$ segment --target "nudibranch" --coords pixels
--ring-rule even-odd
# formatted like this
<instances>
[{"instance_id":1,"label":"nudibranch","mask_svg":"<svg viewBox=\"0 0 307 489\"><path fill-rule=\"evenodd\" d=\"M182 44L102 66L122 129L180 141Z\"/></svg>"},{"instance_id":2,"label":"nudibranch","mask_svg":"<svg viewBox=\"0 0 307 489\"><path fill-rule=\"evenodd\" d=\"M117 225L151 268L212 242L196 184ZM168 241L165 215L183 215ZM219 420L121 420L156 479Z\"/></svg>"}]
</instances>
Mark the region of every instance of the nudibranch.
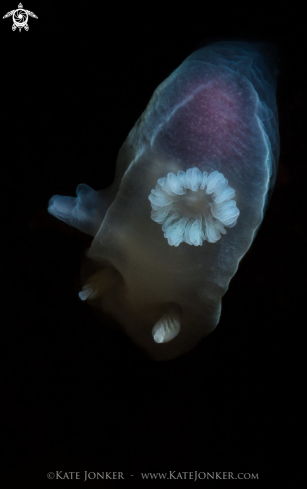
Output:
<instances>
[{"instance_id":1,"label":"nudibranch","mask_svg":"<svg viewBox=\"0 0 307 489\"><path fill-rule=\"evenodd\" d=\"M221 300L238 268L239 262L250 247L264 216L275 182L279 153L279 139L276 94L277 67L274 47L269 44L234 41L223 41L207 45L193 52L155 91L147 107L130 132L118 154L114 183L107 189L96 191L84 184L77 186L76 197L52 196L47 209L52 215L94 237L82 267L83 287L79 294L80 299L112 316L136 344L157 361L176 357L191 349L217 326L221 312Z\"/></svg>"}]
</instances>

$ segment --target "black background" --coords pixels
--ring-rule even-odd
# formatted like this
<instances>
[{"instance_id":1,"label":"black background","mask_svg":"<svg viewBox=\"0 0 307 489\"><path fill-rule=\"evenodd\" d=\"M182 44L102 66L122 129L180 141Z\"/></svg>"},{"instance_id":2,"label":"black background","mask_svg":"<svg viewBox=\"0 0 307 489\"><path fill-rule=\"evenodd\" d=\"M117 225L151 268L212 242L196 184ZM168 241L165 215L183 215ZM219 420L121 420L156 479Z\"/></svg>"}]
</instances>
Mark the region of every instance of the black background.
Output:
<instances>
[{"instance_id":1,"label":"black background","mask_svg":"<svg viewBox=\"0 0 307 489\"><path fill-rule=\"evenodd\" d=\"M271 12L255 4L246 7L200 4L170 7L145 2L138 7L129 4L75 3L29 2L23 4L40 18L29 18L29 32L11 32L12 19L1 20L1 122L1 274L2 418L5 452L0 487L41 487L80 486L81 482L47 480L47 471L85 471L122 471L127 479L118 482L86 481L90 487L126 486L191 487L190 481L142 482L140 472L195 471L205 472L222 471L259 473L259 481L229 481L193 482L194 487L279 487L287 479L292 489L302 484L304 467L299 458L301 437L306 287L306 152L306 31L304 14L286 3ZM231 36L272 40L278 44L281 60L281 73L278 97L281 143L280 166L271 204L255 241L241 263L224 299L221 320L216 330L191 352L170 362L156 363L144 356L124 334L97 321L88 307L78 299L80 263L91 238L53 218L46 211L49 198L55 194L74 195L77 184L85 183L97 190L112 183L118 150L148 102L155 88L188 56L199 42L210 37L221 39ZM1 3L2 15L18 6L8 0Z\"/></svg>"}]
</instances>

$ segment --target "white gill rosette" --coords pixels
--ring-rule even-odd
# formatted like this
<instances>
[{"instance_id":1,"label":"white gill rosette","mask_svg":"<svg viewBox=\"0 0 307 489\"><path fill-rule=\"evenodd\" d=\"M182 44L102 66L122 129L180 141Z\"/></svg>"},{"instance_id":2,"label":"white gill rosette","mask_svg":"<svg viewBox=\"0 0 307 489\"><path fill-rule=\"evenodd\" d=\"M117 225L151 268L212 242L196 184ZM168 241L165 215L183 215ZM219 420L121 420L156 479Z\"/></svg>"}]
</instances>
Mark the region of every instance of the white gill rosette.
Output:
<instances>
[{"instance_id":1,"label":"white gill rosette","mask_svg":"<svg viewBox=\"0 0 307 489\"><path fill-rule=\"evenodd\" d=\"M171 172L165 177L158 179L156 187L152 189L149 198L152 208L151 216L152 220L162 225L162 230L170 246L178 246L182 241L190 245L201 246L205 240L213 244L220 239L222 234L226 233L225 226L230 228L235 226L240 213L233 198L235 194L234 189L228 186L228 181L218 170L209 174L201 171L195 167L185 171L178 171L177 175Z\"/></svg>"}]
</instances>

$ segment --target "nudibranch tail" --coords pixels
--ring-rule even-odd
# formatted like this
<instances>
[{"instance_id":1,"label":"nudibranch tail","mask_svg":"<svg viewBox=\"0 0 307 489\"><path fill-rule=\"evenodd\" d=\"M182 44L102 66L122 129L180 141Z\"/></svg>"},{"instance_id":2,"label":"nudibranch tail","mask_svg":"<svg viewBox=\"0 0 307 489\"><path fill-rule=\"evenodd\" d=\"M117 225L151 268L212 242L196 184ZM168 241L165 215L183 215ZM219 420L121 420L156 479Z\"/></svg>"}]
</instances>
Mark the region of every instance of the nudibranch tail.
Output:
<instances>
[{"instance_id":1,"label":"nudibranch tail","mask_svg":"<svg viewBox=\"0 0 307 489\"><path fill-rule=\"evenodd\" d=\"M100 226L104 216L110 204L110 194L105 190L95 191L92 188L85 184L78 184L76 191L76 197L55 195L49 200L48 209L47 209L50 214L69 225L74 227L83 232L92 236L95 236Z\"/></svg>"}]
</instances>

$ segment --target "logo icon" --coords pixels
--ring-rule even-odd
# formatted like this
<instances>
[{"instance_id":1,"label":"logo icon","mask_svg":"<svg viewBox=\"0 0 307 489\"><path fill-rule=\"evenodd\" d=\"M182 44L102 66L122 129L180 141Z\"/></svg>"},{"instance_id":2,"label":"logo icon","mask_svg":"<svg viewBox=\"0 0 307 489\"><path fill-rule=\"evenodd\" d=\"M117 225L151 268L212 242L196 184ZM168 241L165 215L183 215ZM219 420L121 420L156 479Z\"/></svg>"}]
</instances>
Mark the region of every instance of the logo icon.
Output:
<instances>
[{"instance_id":1,"label":"logo icon","mask_svg":"<svg viewBox=\"0 0 307 489\"><path fill-rule=\"evenodd\" d=\"M37 19L39 18L32 12L23 8L23 4L19 3L18 8L9 12L3 16L3 19L7 18L11 16L13 21L12 30L15 31L17 27L18 28L20 33L22 28L23 28L27 31L29 30L28 21L28 17L30 16Z\"/></svg>"}]
</instances>

